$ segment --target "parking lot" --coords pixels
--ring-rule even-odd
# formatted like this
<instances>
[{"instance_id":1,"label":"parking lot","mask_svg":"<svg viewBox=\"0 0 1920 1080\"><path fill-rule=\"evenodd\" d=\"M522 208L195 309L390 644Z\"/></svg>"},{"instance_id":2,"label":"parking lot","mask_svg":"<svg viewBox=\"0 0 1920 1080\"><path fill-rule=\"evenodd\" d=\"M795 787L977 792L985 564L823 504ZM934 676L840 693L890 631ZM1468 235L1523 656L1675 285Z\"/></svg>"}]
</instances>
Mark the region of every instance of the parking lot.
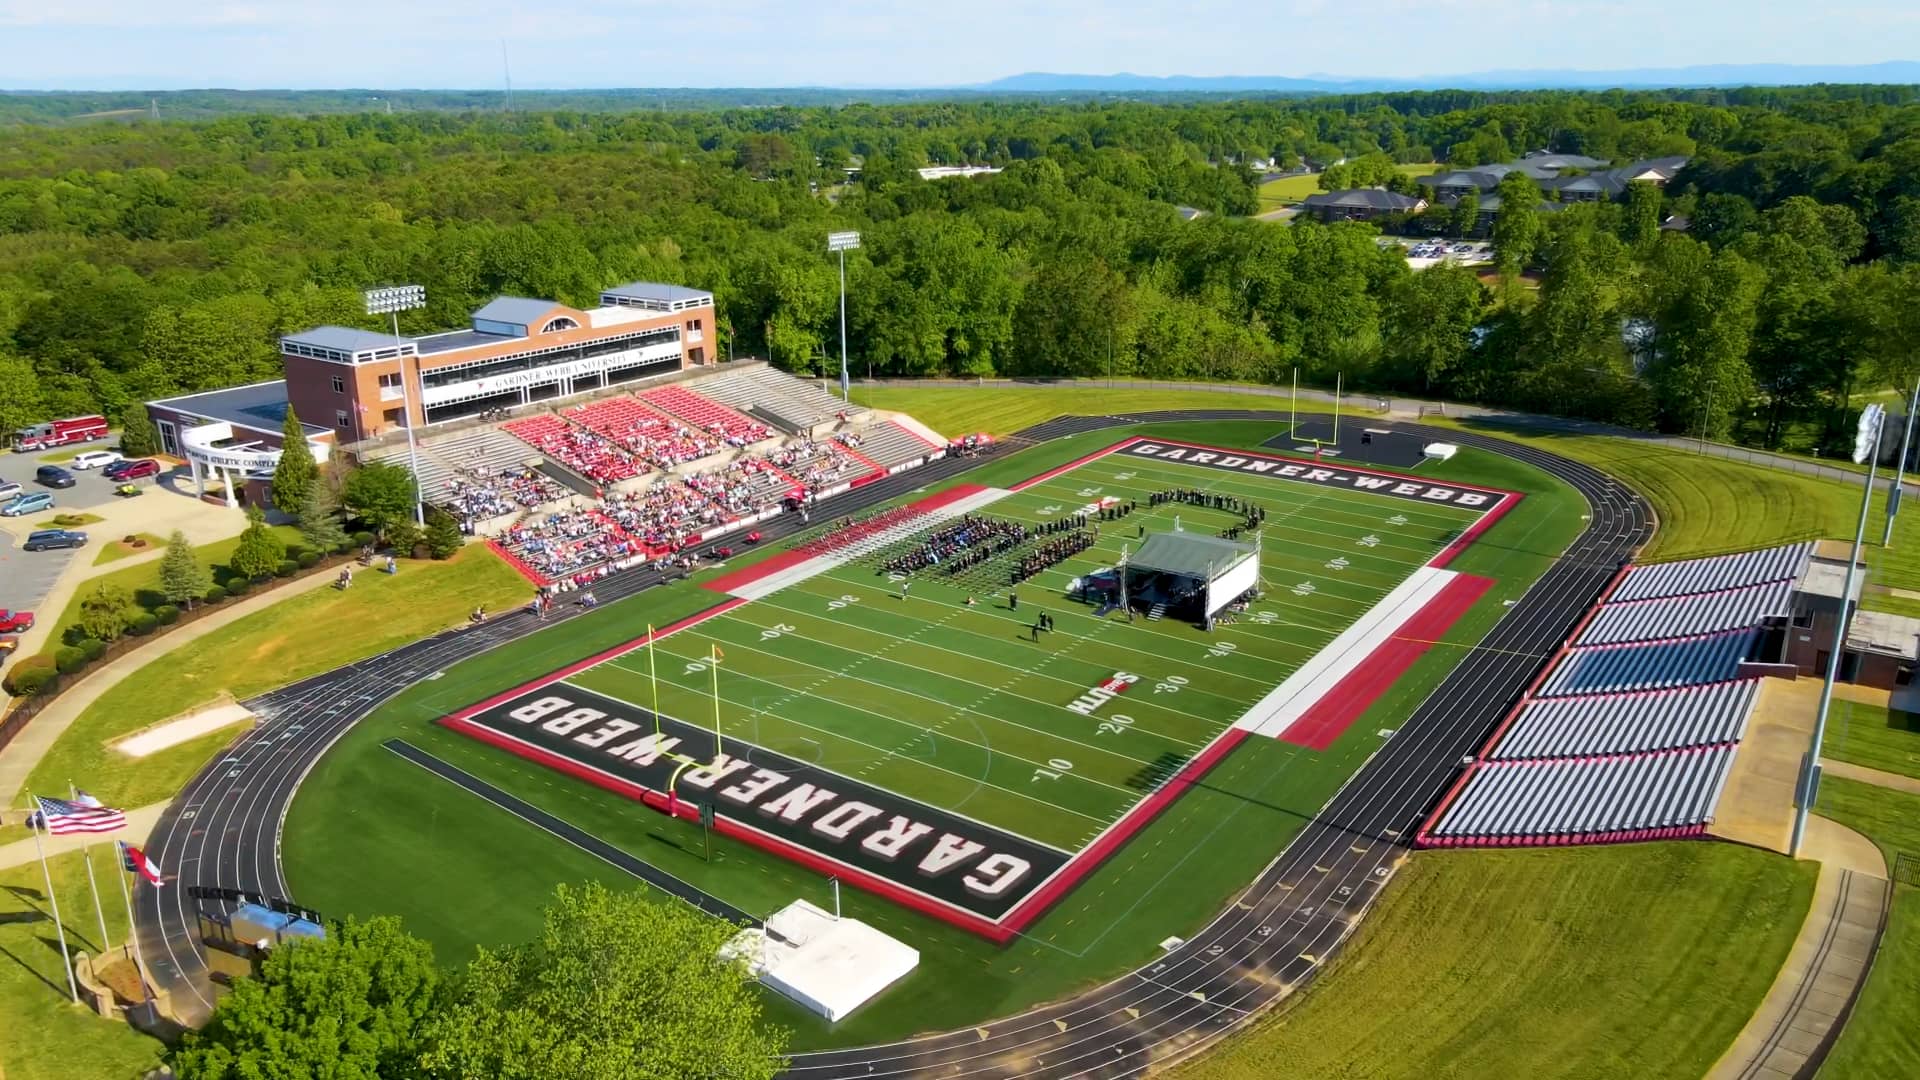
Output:
<instances>
[{"instance_id":1,"label":"parking lot","mask_svg":"<svg viewBox=\"0 0 1920 1080\"><path fill-rule=\"evenodd\" d=\"M0 481L19 482L27 492L50 491L55 499L55 508L15 518L0 519L0 604L0 608L35 611L44 618L53 619L57 614L37 610L55 581L75 556L92 560L101 537L97 527L85 527L94 542L87 549L26 552L19 547L37 523L49 521L58 513L87 510L113 501L115 484L102 477L99 470L75 470L62 463L78 480L71 489L49 489L33 480L41 455L0 452ZM103 448L106 444L92 444L89 449Z\"/></svg>"},{"instance_id":2,"label":"parking lot","mask_svg":"<svg viewBox=\"0 0 1920 1080\"><path fill-rule=\"evenodd\" d=\"M1381 246L1397 246L1402 249L1413 269L1421 269L1444 263L1459 265L1483 265L1492 262L1492 244L1486 241L1455 240L1432 238L1380 237Z\"/></svg>"}]
</instances>

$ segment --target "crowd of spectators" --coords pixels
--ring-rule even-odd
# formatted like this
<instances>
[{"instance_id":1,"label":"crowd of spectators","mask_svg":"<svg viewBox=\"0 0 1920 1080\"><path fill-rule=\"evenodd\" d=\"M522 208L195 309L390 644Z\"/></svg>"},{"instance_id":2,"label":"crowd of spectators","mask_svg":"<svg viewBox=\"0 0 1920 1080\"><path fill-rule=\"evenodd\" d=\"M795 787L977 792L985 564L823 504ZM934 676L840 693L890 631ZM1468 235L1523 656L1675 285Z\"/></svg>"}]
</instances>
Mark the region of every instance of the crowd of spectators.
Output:
<instances>
[{"instance_id":1,"label":"crowd of spectators","mask_svg":"<svg viewBox=\"0 0 1920 1080\"><path fill-rule=\"evenodd\" d=\"M632 538L597 508L556 512L534 523L515 523L501 539L502 545L533 570L551 579L572 576L602 563L618 560L637 554Z\"/></svg>"},{"instance_id":2,"label":"crowd of spectators","mask_svg":"<svg viewBox=\"0 0 1920 1080\"><path fill-rule=\"evenodd\" d=\"M501 469L494 471L476 467L464 468L446 481L447 491L442 503L462 524L464 531L471 533L476 522L536 507L559 499L567 495L567 489L552 479L532 469Z\"/></svg>"},{"instance_id":3,"label":"crowd of spectators","mask_svg":"<svg viewBox=\"0 0 1920 1080\"><path fill-rule=\"evenodd\" d=\"M844 446L835 441L821 442L806 440L774 452L768 457L771 463L794 478L810 493L815 493L871 470L871 465L849 453Z\"/></svg>"}]
</instances>

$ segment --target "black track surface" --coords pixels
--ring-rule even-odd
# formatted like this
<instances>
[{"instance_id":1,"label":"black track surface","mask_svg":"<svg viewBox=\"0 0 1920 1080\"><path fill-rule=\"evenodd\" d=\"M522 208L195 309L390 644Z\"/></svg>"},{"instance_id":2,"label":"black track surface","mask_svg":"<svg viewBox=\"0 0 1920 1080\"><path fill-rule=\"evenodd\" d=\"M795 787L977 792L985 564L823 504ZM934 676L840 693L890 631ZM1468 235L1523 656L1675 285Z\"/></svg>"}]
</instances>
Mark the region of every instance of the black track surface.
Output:
<instances>
[{"instance_id":1,"label":"black track surface","mask_svg":"<svg viewBox=\"0 0 1920 1080\"><path fill-rule=\"evenodd\" d=\"M1075 997L971 1029L893 1044L798 1056L787 1075L799 1080L851 1077L1129 1077L1202 1048L1312 976L1344 940L1391 873L1413 831L1457 775L1459 760L1478 747L1653 527L1651 511L1637 495L1591 467L1530 446L1452 430L1375 423L1414 435L1488 450L1536 466L1578 489L1592 508L1586 529L1385 744L1226 911L1162 960ZM188 883L287 894L279 858L279 829L298 782L340 735L382 701L436 671L545 625L517 612L476 629L449 632L299 683L248 703L264 721L192 781L156 826L149 847L160 864ZM141 885L137 920L146 959L182 1011L193 1015L212 994L194 936L196 916L183 888L152 889ZM1014 449L1068 435L1141 423L1243 420L1285 422L1285 414L1267 411L1196 410L1055 419L1004 441ZM840 515L960 473L976 462L945 460L850 492L829 504ZM658 572L643 567L595 586L604 599L618 599L659 582ZM800 528L797 519L783 518L764 532L777 538Z\"/></svg>"}]
</instances>

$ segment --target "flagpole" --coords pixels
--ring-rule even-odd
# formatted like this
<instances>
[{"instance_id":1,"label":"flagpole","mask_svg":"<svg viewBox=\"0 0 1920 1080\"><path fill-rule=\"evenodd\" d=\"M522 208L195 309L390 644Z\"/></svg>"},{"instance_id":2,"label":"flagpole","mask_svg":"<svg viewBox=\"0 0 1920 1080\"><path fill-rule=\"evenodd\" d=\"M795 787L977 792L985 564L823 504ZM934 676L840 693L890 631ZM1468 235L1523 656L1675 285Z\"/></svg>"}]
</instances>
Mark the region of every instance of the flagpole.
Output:
<instances>
[{"instance_id":1,"label":"flagpole","mask_svg":"<svg viewBox=\"0 0 1920 1080\"><path fill-rule=\"evenodd\" d=\"M129 922L129 938L145 998L150 1001L152 997L152 991L147 979L142 951L138 940L137 925L131 903L131 894L127 881L127 862L129 858L123 841L116 841L116 850L122 859L121 872L116 874L123 896Z\"/></svg>"},{"instance_id":2,"label":"flagpole","mask_svg":"<svg viewBox=\"0 0 1920 1080\"><path fill-rule=\"evenodd\" d=\"M73 1003L78 1004L77 985L69 955L49 869L40 839L40 830L47 825L46 815L42 811L39 826L31 829L35 840L36 852L42 866L48 901L52 910L60 945L62 958ZM30 802L36 809L39 805L38 799L30 796Z\"/></svg>"},{"instance_id":3,"label":"flagpole","mask_svg":"<svg viewBox=\"0 0 1920 1080\"><path fill-rule=\"evenodd\" d=\"M719 653L716 645L710 644L710 668L712 675L713 698L714 708L715 754L716 762L722 750L722 735L720 717L720 705L718 695L718 677Z\"/></svg>"},{"instance_id":4,"label":"flagpole","mask_svg":"<svg viewBox=\"0 0 1920 1080\"><path fill-rule=\"evenodd\" d=\"M648 630L648 643L649 673L652 690L652 709L654 716L657 743L661 733L657 675L655 660L655 634L654 627L649 623Z\"/></svg>"},{"instance_id":5,"label":"flagpole","mask_svg":"<svg viewBox=\"0 0 1920 1080\"><path fill-rule=\"evenodd\" d=\"M99 899L94 869L91 860L92 833L88 833L83 842L83 860L86 866L92 900L95 910L101 937L100 955L104 956L111 948L109 935L104 920L104 909ZM78 791L70 781L70 796L78 803Z\"/></svg>"}]
</instances>

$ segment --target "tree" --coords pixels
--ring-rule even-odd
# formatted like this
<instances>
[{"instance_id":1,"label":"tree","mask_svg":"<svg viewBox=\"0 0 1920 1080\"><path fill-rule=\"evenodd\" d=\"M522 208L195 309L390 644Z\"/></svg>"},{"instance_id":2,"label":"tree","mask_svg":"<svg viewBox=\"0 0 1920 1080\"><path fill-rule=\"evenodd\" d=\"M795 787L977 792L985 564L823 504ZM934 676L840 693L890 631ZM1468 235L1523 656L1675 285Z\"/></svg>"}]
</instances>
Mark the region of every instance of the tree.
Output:
<instances>
[{"instance_id":1,"label":"tree","mask_svg":"<svg viewBox=\"0 0 1920 1080\"><path fill-rule=\"evenodd\" d=\"M1731 431L1732 419L1753 394L1753 375L1748 358L1765 273L1733 252L1720 250L1700 264L1700 271L1679 280L1656 317L1660 324L1658 353L1647 370L1668 430L1705 433L1706 438L1724 439Z\"/></svg>"},{"instance_id":2,"label":"tree","mask_svg":"<svg viewBox=\"0 0 1920 1080\"><path fill-rule=\"evenodd\" d=\"M131 594L125 589L109 582L102 582L94 587L82 600L77 624L86 636L102 642L113 642L126 630L133 613L134 602Z\"/></svg>"},{"instance_id":3,"label":"tree","mask_svg":"<svg viewBox=\"0 0 1920 1080\"><path fill-rule=\"evenodd\" d=\"M1486 291L1472 271L1462 267L1438 266L1408 277L1390 301L1383 325L1383 359L1399 384L1428 392L1437 384L1443 384L1448 371L1464 357L1486 308Z\"/></svg>"},{"instance_id":4,"label":"tree","mask_svg":"<svg viewBox=\"0 0 1920 1080\"><path fill-rule=\"evenodd\" d=\"M143 402L129 401L118 414L116 426L121 430L120 451L128 457L146 457L158 453L160 448L156 430Z\"/></svg>"},{"instance_id":5,"label":"tree","mask_svg":"<svg viewBox=\"0 0 1920 1080\"><path fill-rule=\"evenodd\" d=\"M638 892L615 893L597 883L580 888L560 887L545 915L544 930L533 942L496 951L480 948L451 1005L429 1023L429 1047L420 1060L428 1076L454 1078L624 1080L628 1078L768 1080L784 1068L785 1032L762 1026L760 995L743 963L715 957L736 928L679 904L654 902Z\"/></svg>"},{"instance_id":6,"label":"tree","mask_svg":"<svg viewBox=\"0 0 1920 1080\"><path fill-rule=\"evenodd\" d=\"M191 608L195 600L205 595L212 584L211 572L200 560L194 548L181 530L174 530L169 537L159 569L161 592L170 602Z\"/></svg>"},{"instance_id":7,"label":"tree","mask_svg":"<svg viewBox=\"0 0 1920 1080\"><path fill-rule=\"evenodd\" d=\"M1539 189L1531 177L1516 171L1502 177L1495 192L1500 201L1493 223L1492 234L1496 264L1503 275L1513 276L1525 267L1532 256L1539 237L1538 206L1541 200Z\"/></svg>"},{"instance_id":8,"label":"tree","mask_svg":"<svg viewBox=\"0 0 1920 1080\"><path fill-rule=\"evenodd\" d=\"M256 507L249 507L246 512L248 522L228 563L234 572L248 579L264 578L275 572L285 555L285 546L266 524L263 513Z\"/></svg>"},{"instance_id":9,"label":"tree","mask_svg":"<svg viewBox=\"0 0 1920 1080\"><path fill-rule=\"evenodd\" d=\"M290 404L283 421L281 456L274 472L271 489L274 506L284 513L296 516L305 505L309 493L315 485L318 471L303 428Z\"/></svg>"},{"instance_id":10,"label":"tree","mask_svg":"<svg viewBox=\"0 0 1920 1080\"><path fill-rule=\"evenodd\" d=\"M412 519L415 503L415 486L413 477L405 468L384 462L371 462L350 473L345 484L343 503L349 511L371 524L384 536L395 523Z\"/></svg>"},{"instance_id":11,"label":"tree","mask_svg":"<svg viewBox=\"0 0 1920 1080\"><path fill-rule=\"evenodd\" d=\"M185 1080L292 1080L299 1077L407 1078L419 1076L424 1027L446 995L428 943L403 931L397 918L376 917L363 922L352 919L330 928L326 938L290 941L273 949L262 963L258 977L237 979L201 1031L189 1031L171 1063L176 1075Z\"/></svg>"},{"instance_id":12,"label":"tree","mask_svg":"<svg viewBox=\"0 0 1920 1080\"><path fill-rule=\"evenodd\" d=\"M424 540L433 558L438 559L448 558L460 549L464 540L459 524L450 513L439 507L434 507L427 513Z\"/></svg>"},{"instance_id":13,"label":"tree","mask_svg":"<svg viewBox=\"0 0 1920 1080\"><path fill-rule=\"evenodd\" d=\"M347 542L347 535L338 515L339 503L328 480L320 476L311 484L297 518L298 528L307 546L312 550L324 554L340 549Z\"/></svg>"},{"instance_id":14,"label":"tree","mask_svg":"<svg viewBox=\"0 0 1920 1080\"><path fill-rule=\"evenodd\" d=\"M1623 238L1630 247L1642 248L1657 240L1661 223L1662 193L1656 185L1645 182L1634 182L1627 185L1627 194L1623 218Z\"/></svg>"},{"instance_id":15,"label":"tree","mask_svg":"<svg viewBox=\"0 0 1920 1080\"><path fill-rule=\"evenodd\" d=\"M47 410L39 378L32 363L24 358L0 355L0 439L12 432L46 418Z\"/></svg>"}]
</instances>

